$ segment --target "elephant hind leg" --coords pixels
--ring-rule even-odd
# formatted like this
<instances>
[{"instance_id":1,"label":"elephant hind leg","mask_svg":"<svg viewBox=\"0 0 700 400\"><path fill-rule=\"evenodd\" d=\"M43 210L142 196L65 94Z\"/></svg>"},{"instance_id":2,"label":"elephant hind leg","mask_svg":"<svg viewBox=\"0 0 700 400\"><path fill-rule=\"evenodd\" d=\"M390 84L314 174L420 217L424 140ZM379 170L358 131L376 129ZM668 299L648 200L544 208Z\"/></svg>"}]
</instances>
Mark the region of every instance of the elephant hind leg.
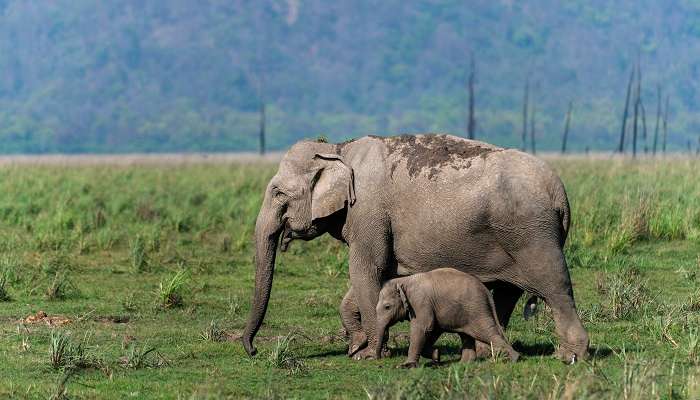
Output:
<instances>
[{"instance_id":1,"label":"elephant hind leg","mask_svg":"<svg viewBox=\"0 0 700 400\"><path fill-rule=\"evenodd\" d=\"M577 312L569 273L564 255L558 244L551 243L551 245L533 246L518 253L516 260L519 264L528 265L522 271L521 279L523 280L525 289L541 297L552 310L556 333L560 340L560 347L556 355L565 362L570 363L587 358L588 352L589 339Z\"/></svg>"},{"instance_id":2,"label":"elephant hind leg","mask_svg":"<svg viewBox=\"0 0 700 400\"><path fill-rule=\"evenodd\" d=\"M354 298L354 292L352 286L345 295L341 303L339 308L342 324L348 335L350 340L348 350L348 356L352 356L367 345L367 337L362 328L361 321L360 311Z\"/></svg>"},{"instance_id":3,"label":"elephant hind leg","mask_svg":"<svg viewBox=\"0 0 700 400\"><path fill-rule=\"evenodd\" d=\"M461 348L461 357L460 362L470 362L474 361L477 357L475 346L475 339L471 336L464 333L459 333L462 345Z\"/></svg>"}]
</instances>

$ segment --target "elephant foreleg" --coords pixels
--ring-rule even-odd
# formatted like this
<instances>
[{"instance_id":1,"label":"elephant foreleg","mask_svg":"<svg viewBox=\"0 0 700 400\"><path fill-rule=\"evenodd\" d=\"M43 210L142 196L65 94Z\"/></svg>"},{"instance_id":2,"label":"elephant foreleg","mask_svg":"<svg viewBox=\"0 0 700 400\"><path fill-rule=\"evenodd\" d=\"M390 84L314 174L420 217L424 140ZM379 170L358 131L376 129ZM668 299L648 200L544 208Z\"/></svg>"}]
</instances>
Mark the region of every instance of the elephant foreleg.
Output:
<instances>
[{"instance_id":1,"label":"elephant foreleg","mask_svg":"<svg viewBox=\"0 0 700 400\"><path fill-rule=\"evenodd\" d=\"M354 292L352 286L345 295L341 303L340 308L341 319L344 329L346 330L349 337L348 355L352 356L367 345L367 337L362 328L360 310L354 297Z\"/></svg>"},{"instance_id":2,"label":"elephant foreleg","mask_svg":"<svg viewBox=\"0 0 700 400\"><path fill-rule=\"evenodd\" d=\"M376 306L381 286L380 278L383 266L377 265L368 258L365 249L358 250L351 246L349 259L350 263L350 278L354 294L354 298L357 302L361 317L360 320L363 330L367 337L368 346L354 355L356 359L374 358L376 353L377 340L376 327Z\"/></svg>"}]
</instances>

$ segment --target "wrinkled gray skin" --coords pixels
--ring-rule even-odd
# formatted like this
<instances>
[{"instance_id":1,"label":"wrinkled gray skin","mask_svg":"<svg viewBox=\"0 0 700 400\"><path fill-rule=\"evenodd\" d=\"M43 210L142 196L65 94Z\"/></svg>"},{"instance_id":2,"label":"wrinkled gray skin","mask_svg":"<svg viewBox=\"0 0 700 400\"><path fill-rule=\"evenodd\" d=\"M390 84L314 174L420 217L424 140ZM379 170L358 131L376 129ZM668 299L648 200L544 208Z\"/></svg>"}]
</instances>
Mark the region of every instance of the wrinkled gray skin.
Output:
<instances>
[{"instance_id":1,"label":"wrinkled gray skin","mask_svg":"<svg viewBox=\"0 0 700 400\"><path fill-rule=\"evenodd\" d=\"M367 337L362 329L360 312L351 287L343 298L339 308L342 324L346 332L349 339L348 351L347 354L352 357L367 344ZM538 312L537 305L537 296L532 296L526 302L523 309L523 316L526 321ZM491 355L491 347L485 343L476 341L481 353L476 357L483 358ZM431 357L434 362L439 362L439 353L434 353ZM387 355L391 354L385 345L383 354Z\"/></svg>"},{"instance_id":2,"label":"wrinkled gray skin","mask_svg":"<svg viewBox=\"0 0 700 400\"><path fill-rule=\"evenodd\" d=\"M367 345L367 337L362 328L360 311L357 301L354 297L354 293L351 287L343 298L339 308L342 324L348 335L350 341L348 347L348 355L352 356Z\"/></svg>"},{"instance_id":3,"label":"wrinkled gray skin","mask_svg":"<svg viewBox=\"0 0 700 400\"><path fill-rule=\"evenodd\" d=\"M400 366L408 368L416 367L421 354L435 361L437 350L432 346L442 333L447 332L458 333L462 342L462 362L473 361L476 357L475 340L490 344L496 352L505 352L514 363L520 356L508 343L499 322L490 292L476 277L450 268L441 268L427 272L390 280L381 289L376 307L378 343L383 344L388 335L388 329L399 321L410 320L410 342L407 360ZM379 359L382 354L376 354Z\"/></svg>"},{"instance_id":4,"label":"wrinkled gray skin","mask_svg":"<svg viewBox=\"0 0 700 400\"><path fill-rule=\"evenodd\" d=\"M382 282L398 275L409 275L451 265L475 276L493 290L494 301L500 323L505 328L517 301L524 290L542 299L551 307L560 344L558 356L567 362L587 357L588 336L577 314L569 273L562 250L569 225L569 205L563 185L551 168L535 157L515 150L505 150L488 144L447 135L406 135L392 138L365 137L339 145L306 141L295 144L284 157L277 173L269 182L256 223L256 282L252 307L242 340L248 355L256 354L252 342L263 320L269 299L277 247L280 237L283 250L294 239L310 240L326 232L349 245L349 274L360 315L362 330L368 339L368 346L355 355L360 358L375 357L377 344L375 308Z\"/></svg>"}]
</instances>

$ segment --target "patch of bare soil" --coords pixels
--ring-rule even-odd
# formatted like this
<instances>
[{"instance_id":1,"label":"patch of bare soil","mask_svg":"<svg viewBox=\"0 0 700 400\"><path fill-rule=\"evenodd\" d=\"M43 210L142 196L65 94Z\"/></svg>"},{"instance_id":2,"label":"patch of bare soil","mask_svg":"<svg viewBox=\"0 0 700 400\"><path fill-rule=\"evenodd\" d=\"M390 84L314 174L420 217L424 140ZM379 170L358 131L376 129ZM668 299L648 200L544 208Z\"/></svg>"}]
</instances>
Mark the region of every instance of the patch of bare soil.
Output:
<instances>
[{"instance_id":1,"label":"patch of bare soil","mask_svg":"<svg viewBox=\"0 0 700 400\"><path fill-rule=\"evenodd\" d=\"M228 342L234 342L240 340L242 337L242 333L241 333L237 331L228 331L224 332L224 340Z\"/></svg>"},{"instance_id":2,"label":"patch of bare soil","mask_svg":"<svg viewBox=\"0 0 700 400\"><path fill-rule=\"evenodd\" d=\"M28 316L18 322L28 324L37 324L44 323L50 326L60 326L72 323L73 321L69 318L65 316L58 315L50 316L44 311L38 311L36 314Z\"/></svg>"},{"instance_id":3,"label":"patch of bare soil","mask_svg":"<svg viewBox=\"0 0 700 400\"><path fill-rule=\"evenodd\" d=\"M98 322L109 323L121 324L122 323L127 323L131 320L129 316L113 315L110 316L98 316L94 318L94 321Z\"/></svg>"}]
</instances>

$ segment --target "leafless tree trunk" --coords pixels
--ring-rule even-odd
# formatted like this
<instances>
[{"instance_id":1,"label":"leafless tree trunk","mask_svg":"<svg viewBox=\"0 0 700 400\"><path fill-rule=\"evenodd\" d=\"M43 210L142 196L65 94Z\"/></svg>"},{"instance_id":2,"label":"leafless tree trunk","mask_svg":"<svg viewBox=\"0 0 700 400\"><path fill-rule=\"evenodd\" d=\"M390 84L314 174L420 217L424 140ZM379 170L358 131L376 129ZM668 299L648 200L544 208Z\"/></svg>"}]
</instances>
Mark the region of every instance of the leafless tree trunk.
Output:
<instances>
[{"instance_id":1,"label":"leafless tree trunk","mask_svg":"<svg viewBox=\"0 0 700 400\"><path fill-rule=\"evenodd\" d=\"M474 90L475 80L475 64L474 57L472 54L471 63L471 68L470 72L468 85L469 95L469 104L468 127L468 138L473 140L475 137L476 122L475 119L475 94Z\"/></svg>"},{"instance_id":2,"label":"leafless tree trunk","mask_svg":"<svg viewBox=\"0 0 700 400\"><path fill-rule=\"evenodd\" d=\"M265 149L266 145L265 140L265 132L266 114L265 109L266 107L264 102L261 102L260 106L259 127L259 151L260 155L265 155Z\"/></svg>"},{"instance_id":3,"label":"leafless tree trunk","mask_svg":"<svg viewBox=\"0 0 700 400\"><path fill-rule=\"evenodd\" d=\"M535 129L536 123L536 105L534 101L533 102L531 116L530 120L531 124L530 129L531 151L532 154L536 154L536 139L535 137L536 133Z\"/></svg>"},{"instance_id":4,"label":"leafless tree trunk","mask_svg":"<svg viewBox=\"0 0 700 400\"><path fill-rule=\"evenodd\" d=\"M641 70L640 65L638 60L637 67L637 81L636 92L634 108L633 140L632 146L633 158L636 158L637 149L638 127L638 119L640 115L641 93Z\"/></svg>"},{"instance_id":5,"label":"leafless tree trunk","mask_svg":"<svg viewBox=\"0 0 700 400\"><path fill-rule=\"evenodd\" d=\"M566 115L565 122L564 131L562 139L562 144L561 153L565 155L566 151L568 136L570 125L572 113L573 103L574 102L570 100L568 110Z\"/></svg>"},{"instance_id":6,"label":"leafless tree trunk","mask_svg":"<svg viewBox=\"0 0 700 400\"><path fill-rule=\"evenodd\" d=\"M642 127L642 136L644 144L644 154L646 155L648 152L648 145L647 136L648 138L647 132L646 115L645 108L643 102L640 97L639 101L641 113Z\"/></svg>"},{"instance_id":7,"label":"leafless tree trunk","mask_svg":"<svg viewBox=\"0 0 700 400\"><path fill-rule=\"evenodd\" d=\"M521 150L524 151L526 150L526 146L528 126L527 122L528 122L529 95L529 77L525 84L524 94L523 109L523 124L521 140Z\"/></svg>"},{"instance_id":8,"label":"leafless tree trunk","mask_svg":"<svg viewBox=\"0 0 700 400\"><path fill-rule=\"evenodd\" d=\"M668 118L669 106L669 102L670 98L667 94L666 98L664 114L663 119L663 129L662 150L664 155L666 154L667 142L668 131L667 128Z\"/></svg>"},{"instance_id":9,"label":"leafless tree trunk","mask_svg":"<svg viewBox=\"0 0 700 400\"><path fill-rule=\"evenodd\" d=\"M661 91L661 87L660 83L657 87L657 111L655 128L654 135L653 145L652 150L652 154L656 156L657 148L659 131L662 107Z\"/></svg>"},{"instance_id":10,"label":"leafless tree trunk","mask_svg":"<svg viewBox=\"0 0 700 400\"><path fill-rule=\"evenodd\" d=\"M623 153L624 151L625 140L626 128L628 116L631 91L632 86L635 75L635 71L633 67L630 76L629 81L627 87L625 105L623 114L619 145L618 146L618 153Z\"/></svg>"}]
</instances>

